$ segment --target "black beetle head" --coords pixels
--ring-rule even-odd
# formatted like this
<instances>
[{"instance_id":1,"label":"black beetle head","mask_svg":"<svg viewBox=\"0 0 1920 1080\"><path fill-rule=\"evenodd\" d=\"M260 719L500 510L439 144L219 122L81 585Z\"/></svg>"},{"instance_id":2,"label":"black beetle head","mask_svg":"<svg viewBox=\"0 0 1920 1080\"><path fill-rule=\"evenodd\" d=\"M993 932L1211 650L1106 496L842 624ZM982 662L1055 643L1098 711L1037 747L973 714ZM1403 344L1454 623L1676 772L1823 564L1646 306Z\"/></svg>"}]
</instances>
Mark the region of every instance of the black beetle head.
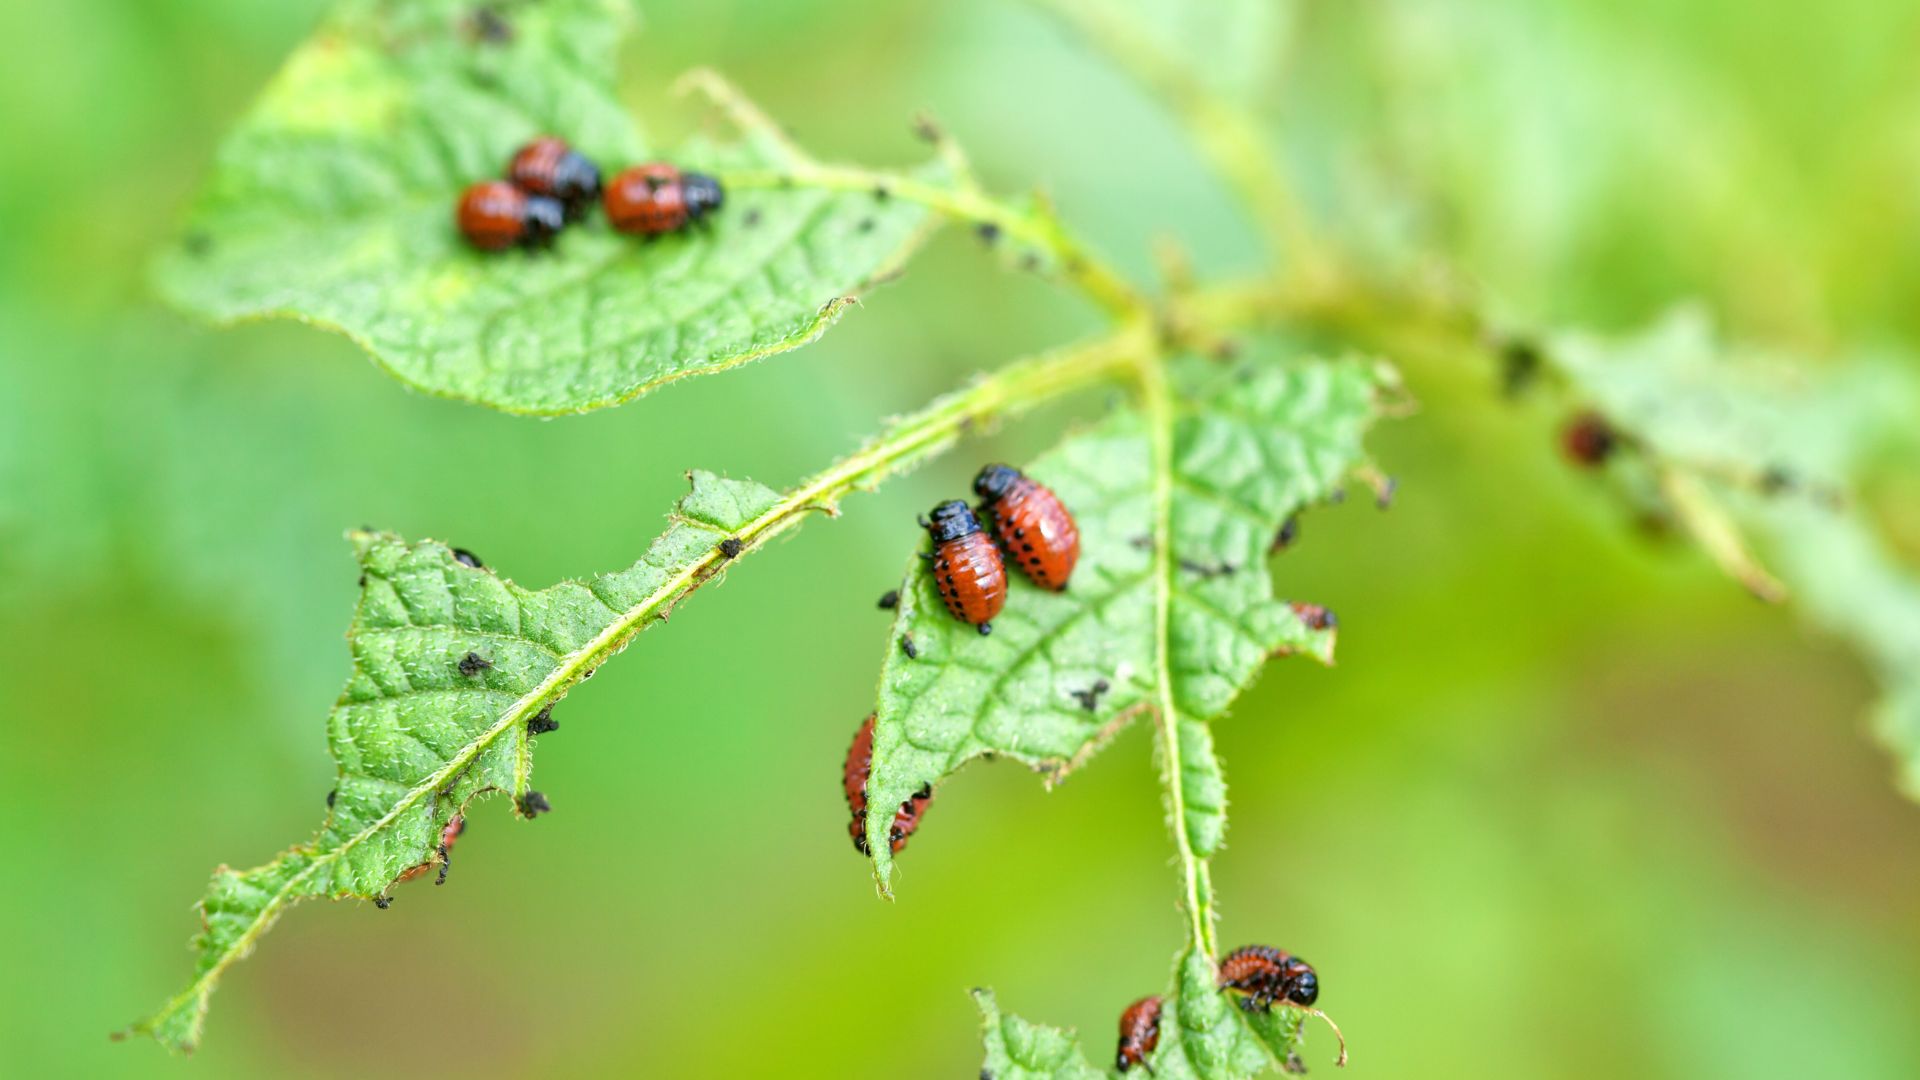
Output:
<instances>
[{"instance_id":1,"label":"black beetle head","mask_svg":"<svg viewBox=\"0 0 1920 1080\"><path fill-rule=\"evenodd\" d=\"M688 214L692 218L697 219L720 209L724 202L724 193L718 181L710 175L694 172L683 173L681 180L683 195Z\"/></svg>"},{"instance_id":2,"label":"black beetle head","mask_svg":"<svg viewBox=\"0 0 1920 1080\"><path fill-rule=\"evenodd\" d=\"M931 513L927 528L935 543L942 543L982 531L979 523L972 510L963 501L951 500L936 506Z\"/></svg>"},{"instance_id":3,"label":"black beetle head","mask_svg":"<svg viewBox=\"0 0 1920 1080\"><path fill-rule=\"evenodd\" d=\"M1003 496L1022 475L1016 468L1003 464L991 464L981 469L973 483L973 489L978 496L987 500L996 500Z\"/></svg>"},{"instance_id":4,"label":"black beetle head","mask_svg":"<svg viewBox=\"0 0 1920 1080\"><path fill-rule=\"evenodd\" d=\"M553 176L553 194L566 204L569 220L579 220L588 208L600 195L602 179L598 167L578 150L569 150L556 164Z\"/></svg>"},{"instance_id":5,"label":"black beetle head","mask_svg":"<svg viewBox=\"0 0 1920 1080\"><path fill-rule=\"evenodd\" d=\"M553 239L565 226L567 218L567 206L560 199L539 195L528 195L526 203L522 243L529 247L544 247L549 245Z\"/></svg>"},{"instance_id":6,"label":"black beetle head","mask_svg":"<svg viewBox=\"0 0 1920 1080\"><path fill-rule=\"evenodd\" d=\"M1311 967L1300 961L1296 960L1289 964L1285 981L1285 997L1291 1003L1304 1006L1312 1006L1317 999L1318 991L1317 975Z\"/></svg>"}]
</instances>

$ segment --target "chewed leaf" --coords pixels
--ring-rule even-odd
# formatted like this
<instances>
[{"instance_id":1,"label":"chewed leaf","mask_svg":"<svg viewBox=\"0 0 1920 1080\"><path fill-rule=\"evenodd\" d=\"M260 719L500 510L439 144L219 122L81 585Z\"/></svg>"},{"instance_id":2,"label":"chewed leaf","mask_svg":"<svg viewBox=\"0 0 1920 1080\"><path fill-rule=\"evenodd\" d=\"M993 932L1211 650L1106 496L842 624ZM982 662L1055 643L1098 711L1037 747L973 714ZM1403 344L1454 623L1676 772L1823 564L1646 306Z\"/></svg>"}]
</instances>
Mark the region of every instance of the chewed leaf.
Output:
<instances>
[{"instance_id":1,"label":"chewed leaf","mask_svg":"<svg viewBox=\"0 0 1920 1080\"><path fill-rule=\"evenodd\" d=\"M1375 416L1385 374L1373 365L1357 362L1268 363L1231 373L1198 362L1181 368L1188 387L1174 433L1170 553L1156 557L1149 439L1144 417L1129 408L1065 440L1025 470L1052 488L1077 519L1083 549L1068 590L1045 592L1014 573L1007 604L987 637L946 613L929 571L914 557L901 593L881 682L869 797L872 805L893 806L977 757L995 753L1027 763L1057 782L1150 706L1156 681L1155 617L1159 571L1165 568L1171 607L1169 657L1182 746L1182 824L1202 856L1218 848L1224 829L1224 790L1207 727L1275 654L1301 652L1330 661L1334 636L1330 622L1304 617L1275 593L1267 559L1279 528L1299 510L1327 496L1364 458L1361 437ZM885 889L891 868L886 815L871 814L867 822L877 878ZM913 656L896 643L910 634Z\"/></svg>"},{"instance_id":2,"label":"chewed leaf","mask_svg":"<svg viewBox=\"0 0 1920 1080\"><path fill-rule=\"evenodd\" d=\"M981 1015L985 1056L980 1075L998 1080L1094 1080L1105 1074L1088 1063L1072 1032L1030 1023L1016 1016L1000 1013L993 991L978 988L972 993Z\"/></svg>"},{"instance_id":3,"label":"chewed leaf","mask_svg":"<svg viewBox=\"0 0 1920 1080\"><path fill-rule=\"evenodd\" d=\"M1155 1080L1243 1080L1297 1062L1306 1014L1282 1004L1267 1012L1248 1012L1217 988L1213 966L1201 952L1189 950L1177 958L1172 987L1163 993L1156 1045L1145 1061ZM984 1063L981 1075L1000 1080L1069 1080L1106 1074L1090 1066L1073 1032L1036 1024L1000 1011L992 991L976 990L974 995L983 1020ZM1122 994L1113 1006L1116 1018L1129 998Z\"/></svg>"},{"instance_id":4,"label":"chewed leaf","mask_svg":"<svg viewBox=\"0 0 1920 1080\"><path fill-rule=\"evenodd\" d=\"M282 315L337 329L357 342L397 378L425 392L524 413L574 413L625 401L676 378L716 371L809 342L838 317L867 282L896 266L928 220L924 207L861 193L794 189L735 193L705 227L649 242L614 232L597 210L562 234L551 251L476 253L456 233L452 211L466 184L499 176L515 148L536 133L560 134L598 162L606 175L655 154L622 110L614 92L615 52L631 16L620 0L558 0L495 10L459 0L347 0L293 55L229 137L177 243L161 255L155 273L162 292L181 307L220 320ZM662 156L709 172L789 167L796 151L782 141L749 131L735 144L693 143Z\"/></svg>"},{"instance_id":5,"label":"chewed leaf","mask_svg":"<svg viewBox=\"0 0 1920 1080\"><path fill-rule=\"evenodd\" d=\"M726 562L718 546L778 503L779 494L759 485L697 472L667 531L627 570L536 591L524 590L444 545L367 532L350 533L363 576L361 598L348 634L354 670L327 724L339 777L318 835L258 869L217 871L201 907L204 928L194 941L197 974L188 988L135 1028L176 1050L198 1043L209 998L225 968L246 955L287 906L309 898L384 899L405 870L441 860L441 831L476 797L505 792L523 817L546 808L545 799L529 789L534 742L549 711L574 685Z\"/></svg>"}]
</instances>

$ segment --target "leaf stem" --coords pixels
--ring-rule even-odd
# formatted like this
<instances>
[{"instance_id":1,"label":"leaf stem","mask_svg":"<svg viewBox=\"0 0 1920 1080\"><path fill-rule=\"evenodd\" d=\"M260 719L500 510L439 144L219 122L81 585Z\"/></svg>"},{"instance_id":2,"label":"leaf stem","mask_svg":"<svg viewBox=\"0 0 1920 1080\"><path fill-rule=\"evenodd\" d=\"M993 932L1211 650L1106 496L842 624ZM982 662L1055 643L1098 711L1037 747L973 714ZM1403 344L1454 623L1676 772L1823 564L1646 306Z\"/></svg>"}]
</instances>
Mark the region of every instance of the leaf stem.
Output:
<instances>
[{"instance_id":1,"label":"leaf stem","mask_svg":"<svg viewBox=\"0 0 1920 1080\"><path fill-rule=\"evenodd\" d=\"M783 170L743 170L723 172L717 177L728 190L805 188L870 193L876 197L897 198L923 205L955 221L971 223L985 236L1023 244L1045 253L1057 264L1064 279L1118 321L1138 319L1148 308L1147 302L1129 282L1085 247L1044 204L1033 210L1020 209L986 194L970 184L953 188L893 172L799 160Z\"/></svg>"},{"instance_id":2,"label":"leaf stem","mask_svg":"<svg viewBox=\"0 0 1920 1080\"><path fill-rule=\"evenodd\" d=\"M1188 913L1191 942L1209 958L1215 956L1210 875L1208 861L1195 850L1187 824L1183 749L1180 736L1180 719L1172 683L1171 624L1174 562L1171 520L1173 475L1173 405L1164 368L1156 356L1134 366L1148 428L1152 463L1151 511L1153 516L1154 674L1154 706L1162 748L1165 781L1183 882L1183 905Z\"/></svg>"}]
</instances>

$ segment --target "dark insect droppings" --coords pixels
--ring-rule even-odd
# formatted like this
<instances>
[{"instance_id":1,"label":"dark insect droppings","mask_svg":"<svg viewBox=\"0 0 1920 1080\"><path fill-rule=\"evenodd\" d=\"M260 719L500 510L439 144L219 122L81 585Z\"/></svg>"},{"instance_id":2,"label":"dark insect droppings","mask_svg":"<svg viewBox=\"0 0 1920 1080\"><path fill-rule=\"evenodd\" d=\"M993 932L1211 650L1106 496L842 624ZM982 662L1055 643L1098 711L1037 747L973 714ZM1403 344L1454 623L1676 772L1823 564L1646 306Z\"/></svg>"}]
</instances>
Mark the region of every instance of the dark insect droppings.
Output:
<instances>
[{"instance_id":1,"label":"dark insect droppings","mask_svg":"<svg viewBox=\"0 0 1920 1080\"><path fill-rule=\"evenodd\" d=\"M878 602L878 607L883 610L893 610L898 606L899 600L899 594L898 590L889 590L881 596Z\"/></svg>"},{"instance_id":2,"label":"dark insect droppings","mask_svg":"<svg viewBox=\"0 0 1920 1080\"><path fill-rule=\"evenodd\" d=\"M469 652L459 661L458 668L461 675L470 678L493 667L492 662L474 652Z\"/></svg>"},{"instance_id":3,"label":"dark insect droppings","mask_svg":"<svg viewBox=\"0 0 1920 1080\"><path fill-rule=\"evenodd\" d=\"M873 193L874 198L878 201L883 202L888 201L891 197L891 192L883 183L875 186Z\"/></svg>"},{"instance_id":4,"label":"dark insect droppings","mask_svg":"<svg viewBox=\"0 0 1920 1080\"><path fill-rule=\"evenodd\" d=\"M904 653L911 659L917 659L919 654L911 634L903 634L901 640L901 647Z\"/></svg>"},{"instance_id":5,"label":"dark insect droppings","mask_svg":"<svg viewBox=\"0 0 1920 1080\"><path fill-rule=\"evenodd\" d=\"M328 792L326 798L326 804L329 809L333 808L336 802L338 793L337 789L333 789Z\"/></svg>"},{"instance_id":6,"label":"dark insect droppings","mask_svg":"<svg viewBox=\"0 0 1920 1080\"><path fill-rule=\"evenodd\" d=\"M524 816L530 819L535 817L542 813L550 812L552 808L545 796L541 792L529 790L518 801L519 808Z\"/></svg>"},{"instance_id":7,"label":"dark insect droppings","mask_svg":"<svg viewBox=\"0 0 1920 1080\"><path fill-rule=\"evenodd\" d=\"M1002 228L995 222L988 221L977 224L976 232L982 242L990 246L995 245L1002 235Z\"/></svg>"},{"instance_id":8,"label":"dark insect droppings","mask_svg":"<svg viewBox=\"0 0 1920 1080\"><path fill-rule=\"evenodd\" d=\"M736 537L728 537L719 544L719 550L723 557L730 559L737 557L744 548L744 543Z\"/></svg>"},{"instance_id":9,"label":"dark insect droppings","mask_svg":"<svg viewBox=\"0 0 1920 1080\"><path fill-rule=\"evenodd\" d=\"M1102 677L1086 690L1070 691L1071 695L1077 700L1085 710L1091 712L1096 710L1101 696L1110 690L1110 684Z\"/></svg>"},{"instance_id":10,"label":"dark insect droppings","mask_svg":"<svg viewBox=\"0 0 1920 1080\"><path fill-rule=\"evenodd\" d=\"M469 567L477 569L483 568L484 565L477 555L468 550L461 548L452 548L451 552L454 559L458 562Z\"/></svg>"},{"instance_id":11,"label":"dark insect droppings","mask_svg":"<svg viewBox=\"0 0 1920 1080\"><path fill-rule=\"evenodd\" d=\"M549 705L527 721L527 731L529 735L537 735L557 730L558 722L552 716L553 706ZM538 793L529 793L530 796Z\"/></svg>"}]
</instances>

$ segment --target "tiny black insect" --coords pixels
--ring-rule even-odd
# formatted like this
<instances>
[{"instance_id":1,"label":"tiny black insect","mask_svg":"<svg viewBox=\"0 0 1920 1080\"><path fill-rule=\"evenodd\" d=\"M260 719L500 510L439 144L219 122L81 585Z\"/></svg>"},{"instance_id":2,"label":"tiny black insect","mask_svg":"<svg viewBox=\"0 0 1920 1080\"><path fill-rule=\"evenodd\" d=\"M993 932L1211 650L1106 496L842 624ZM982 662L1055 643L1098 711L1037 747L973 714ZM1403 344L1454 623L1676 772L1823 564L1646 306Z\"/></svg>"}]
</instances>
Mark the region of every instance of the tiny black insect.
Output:
<instances>
[{"instance_id":1,"label":"tiny black insect","mask_svg":"<svg viewBox=\"0 0 1920 1080\"><path fill-rule=\"evenodd\" d=\"M328 792L326 798L326 805L330 808L334 807L337 799L338 792L336 788Z\"/></svg>"},{"instance_id":2,"label":"tiny black insect","mask_svg":"<svg viewBox=\"0 0 1920 1080\"><path fill-rule=\"evenodd\" d=\"M1517 337L1504 342L1500 350L1501 377L1503 394L1510 399L1517 397L1529 388L1536 380L1543 361L1539 348L1530 339Z\"/></svg>"},{"instance_id":3,"label":"tiny black insect","mask_svg":"<svg viewBox=\"0 0 1920 1080\"><path fill-rule=\"evenodd\" d=\"M537 735L557 730L558 722L552 716L553 706L549 705L527 721L527 731L529 735Z\"/></svg>"},{"instance_id":4,"label":"tiny black insect","mask_svg":"<svg viewBox=\"0 0 1920 1080\"><path fill-rule=\"evenodd\" d=\"M1002 233L1001 226L994 222L988 221L979 223L976 228L976 232L981 241L990 246L996 244Z\"/></svg>"},{"instance_id":5,"label":"tiny black insect","mask_svg":"<svg viewBox=\"0 0 1920 1080\"><path fill-rule=\"evenodd\" d=\"M469 652L458 662L458 669L461 675L470 678L493 667L493 663L475 652Z\"/></svg>"},{"instance_id":6,"label":"tiny black insect","mask_svg":"<svg viewBox=\"0 0 1920 1080\"><path fill-rule=\"evenodd\" d=\"M549 812L553 809L545 796L541 792L529 790L517 802L522 815L531 819L542 813Z\"/></svg>"},{"instance_id":7,"label":"tiny black insect","mask_svg":"<svg viewBox=\"0 0 1920 1080\"><path fill-rule=\"evenodd\" d=\"M744 548L744 543L736 537L728 537L719 544L719 550L723 557L730 559L737 557Z\"/></svg>"},{"instance_id":8,"label":"tiny black insect","mask_svg":"<svg viewBox=\"0 0 1920 1080\"><path fill-rule=\"evenodd\" d=\"M1097 709L1099 698L1110 690L1110 685L1106 679L1100 678L1092 686L1084 690L1070 691L1071 696L1077 699L1084 709L1091 712Z\"/></svg>"},{"instance_id":9,"label":"tiny black insect","mask_svg":"<svg viewBox=\"0 0 1920 1080\"><path fill-rule=\"evenodd\" d=\"M1270 547L1270 553L1285 550L1293 545L1297 541L1299 533L1299 521L1297 515L1288 518L1279 529Z\"/></svg>"},{"instance_id":10,"label":"tiny black insect","mask_svg":"<svg viewBox=\"0 0 1920 1080\"><path fill-rule=\"evenodd\" d=\"M891 610L896 608L899 602L899 594L898 590L889 590L881 596L878 602L878 608L885 610Z\"/></svg>"},{"instance_id":11,"label":"tiny black insect","mask_svg":"<svg viewBox=\"0 0 1920 1080\"><path fill-rule=\"evenodd\" d=\"M909 659L917 659L919 654L911 634L903 634L901 638L901 645L903 652L907 655Z\"/></svg>"},{"instance_id":12,"label":"tiny black insect","mask_svg":"<svg viewBox=\"0 0 1920 1080\"><path fill-rule=\"evenodd\" d=\"M357 586L361 588L365 588L368 579L366 574L363 573L358 576L357 582Z\"/></svg>"},{"instance_id":13,"label":"tiny black insect","mask_svg":"<svg viewBox=\"0 0 1920 1080\"><path fill-rule=\"evenodd\" d=\"M390 908L392 901L392 897L381 896L374 899L375 906L379 909L384 910Z\"/></svg>"},{"instance_id":14,"label":"tiny black insect","mask_svg":"<svg viewBox=\"0 0 1920 1080\"><path fill-rule=\"evenodd\" d=\"M478 569L484 566L480 558L471 551L461 548L452 548L451 552L454 559L458 562L469 567Z\"/></svg>"}]
</instances>

